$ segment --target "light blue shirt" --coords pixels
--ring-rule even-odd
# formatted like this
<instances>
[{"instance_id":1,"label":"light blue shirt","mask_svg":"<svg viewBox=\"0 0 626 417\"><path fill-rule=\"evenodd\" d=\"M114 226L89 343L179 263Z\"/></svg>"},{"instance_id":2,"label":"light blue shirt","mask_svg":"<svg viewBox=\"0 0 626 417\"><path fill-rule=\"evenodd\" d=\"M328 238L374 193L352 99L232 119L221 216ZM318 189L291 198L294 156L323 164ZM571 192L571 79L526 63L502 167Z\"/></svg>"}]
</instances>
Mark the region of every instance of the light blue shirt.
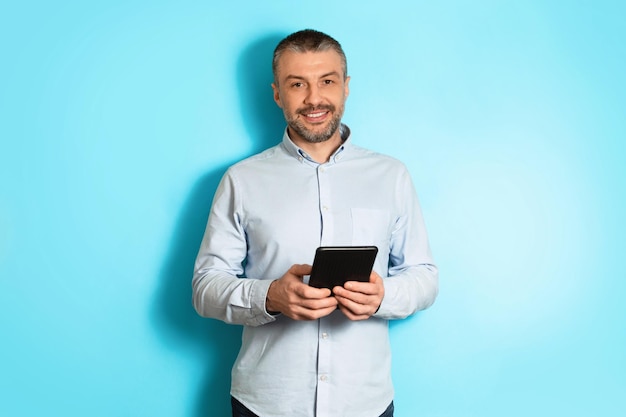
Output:
<instances>
[{"instance_id":1,"label":"light blue shirt","mask_svg":"<svg viewBox=\"0 0 626 417\"><path fill-rule=\"evenodd\" d=\"M231 394L253 412L263 417L378 417L393 399L388 320L404 318L433 304L438 291L438 271L432 259L420 206L408 171L398 160L352 145L348 126L342 125L343 143L325 164L317 163L291 141L285 131L282 143L229 167L216 191L205 234L196 262L193 283L193 304L199 315L244 325L241 349L233 367ZM383 278L385 294L378 312L366 321L350 321L338 310L326 317L312 321L295 321L283 315L270 315L265 308L267 291L271 281L280 278L293 264L312 263L317 246L374 245L380 248L373 269Z\"/></svg>"}]
</instances>

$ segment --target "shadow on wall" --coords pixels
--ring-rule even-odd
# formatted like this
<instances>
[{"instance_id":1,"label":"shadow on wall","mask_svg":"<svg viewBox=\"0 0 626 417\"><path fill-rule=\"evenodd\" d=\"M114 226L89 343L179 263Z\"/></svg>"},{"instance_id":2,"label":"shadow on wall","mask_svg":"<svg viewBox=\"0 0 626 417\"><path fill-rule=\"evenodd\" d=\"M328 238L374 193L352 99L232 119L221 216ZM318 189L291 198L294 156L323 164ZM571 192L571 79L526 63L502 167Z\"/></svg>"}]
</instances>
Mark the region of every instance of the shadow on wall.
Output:
<instances>
[{"instance_id":1,"label":"shadow on wall","mask_svg":"<svg viewBox=\"0 0 626 417\"><path fill-rule=\"evenodd\" d=\"M288 33L275 33L261 38L248 46L241 55L237 64L237 77L242 118L246 129L254 144L254 154L280 142L282 138L283 131L286 125L282 111L273 100L273 92L271 86L273 81L272 66L273 51L276 46Z\"/></svg>"},{"instance_id":2,"label":"shadow on wall","mask_svg":"<svg viewBox=\"0 0 626 417\"><path fill-rule=\"evenodd\" d=\"M213 169L196 182L180 213L170 244L170 248L159 279L159 286L155 301L153 315L155 327L163 342L187 361L192 361L204 374L202 385L197 387L197 395L194 406L194 417L227 417L231 415L229 398L230 384L230 370L240 347L241 327L227 324L216 320L200 318L194 311L191 301L191 281L195 259L205 228L212 199L221 178L229 164ZM251 43L242 53L237 63L237 78L243 123L253 143L252 154L279 143L285 124L282 113L273 100L270 85L272 81L271 60L274 47L285 35L273 34L261 38Z\"/></svg>"}]
</instances>

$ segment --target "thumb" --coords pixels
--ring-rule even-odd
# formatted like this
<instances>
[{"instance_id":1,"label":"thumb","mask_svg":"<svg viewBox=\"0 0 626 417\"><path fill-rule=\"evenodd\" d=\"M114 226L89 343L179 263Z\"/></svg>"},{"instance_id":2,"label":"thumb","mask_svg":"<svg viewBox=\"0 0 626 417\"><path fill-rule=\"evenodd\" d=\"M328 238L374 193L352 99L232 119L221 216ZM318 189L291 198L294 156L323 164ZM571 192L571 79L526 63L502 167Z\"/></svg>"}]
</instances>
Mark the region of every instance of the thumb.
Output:
<instances>
[{"instance_id":1,"label":"thumb","mask_svg":"<svg viewBox=\"0 0 626 417\"><path fill-rule=\"evenodd\" d=\"M301 278L306 275L310 275L312 268L312 266L307 264L295 264L290 268L289 272Z\"/></svg>"}]
</instances>

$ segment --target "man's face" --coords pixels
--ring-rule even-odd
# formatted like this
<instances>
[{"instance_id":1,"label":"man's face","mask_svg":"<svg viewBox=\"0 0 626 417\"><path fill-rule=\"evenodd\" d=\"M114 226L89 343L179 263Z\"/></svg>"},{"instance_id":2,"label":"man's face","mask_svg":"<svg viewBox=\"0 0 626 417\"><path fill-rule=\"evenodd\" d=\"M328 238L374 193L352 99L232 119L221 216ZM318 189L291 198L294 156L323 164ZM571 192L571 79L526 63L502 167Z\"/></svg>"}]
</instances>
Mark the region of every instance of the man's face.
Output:
<instances>
[{"instance_id":1,"label":"man's face","mask_svg":"<svg viewBox=\"0 0 626 417\"><path fill-rule=\"evenodd\" d=\"M344 110L344 103L348 96L349 76L344 80L342 63L340 55L332 49L327 51L298 53L291 51L285 51L279 58L275 82L272 86L274 93L274 100L283 110L292 140L296 141L300 139L310 143L317 143L326 141L335 135L340 135L338 130Z\"/></svg>"}]
</instances>

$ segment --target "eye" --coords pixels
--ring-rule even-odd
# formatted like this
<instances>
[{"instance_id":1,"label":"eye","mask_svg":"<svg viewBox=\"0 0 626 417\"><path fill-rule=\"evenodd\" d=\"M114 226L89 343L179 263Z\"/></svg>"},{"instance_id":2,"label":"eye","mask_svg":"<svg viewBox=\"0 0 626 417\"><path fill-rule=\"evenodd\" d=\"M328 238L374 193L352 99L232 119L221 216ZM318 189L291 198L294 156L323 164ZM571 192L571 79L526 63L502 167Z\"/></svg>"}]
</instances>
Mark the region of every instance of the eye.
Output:
<instances>
[{"instance_id":1,"label":"eye","mask_svg":"<svg viewBox=\"0 0 626 417\"><path fill-rule=\"evenodd\" d=\"M323 84L326 85L330 85L334 83L334 81L329 79L325 79L327 80L323 80Z\"/></svg>"},{"instance_id":2,"label":"eye","mask_svg":"<svg viewBox=\"0 0 626 417\"><path fill-rule=\"evenodd\" d=\"M295 82L290 85L294 88L301 88L304 84L301 82Z\"/></svg>"}]
</instances>

